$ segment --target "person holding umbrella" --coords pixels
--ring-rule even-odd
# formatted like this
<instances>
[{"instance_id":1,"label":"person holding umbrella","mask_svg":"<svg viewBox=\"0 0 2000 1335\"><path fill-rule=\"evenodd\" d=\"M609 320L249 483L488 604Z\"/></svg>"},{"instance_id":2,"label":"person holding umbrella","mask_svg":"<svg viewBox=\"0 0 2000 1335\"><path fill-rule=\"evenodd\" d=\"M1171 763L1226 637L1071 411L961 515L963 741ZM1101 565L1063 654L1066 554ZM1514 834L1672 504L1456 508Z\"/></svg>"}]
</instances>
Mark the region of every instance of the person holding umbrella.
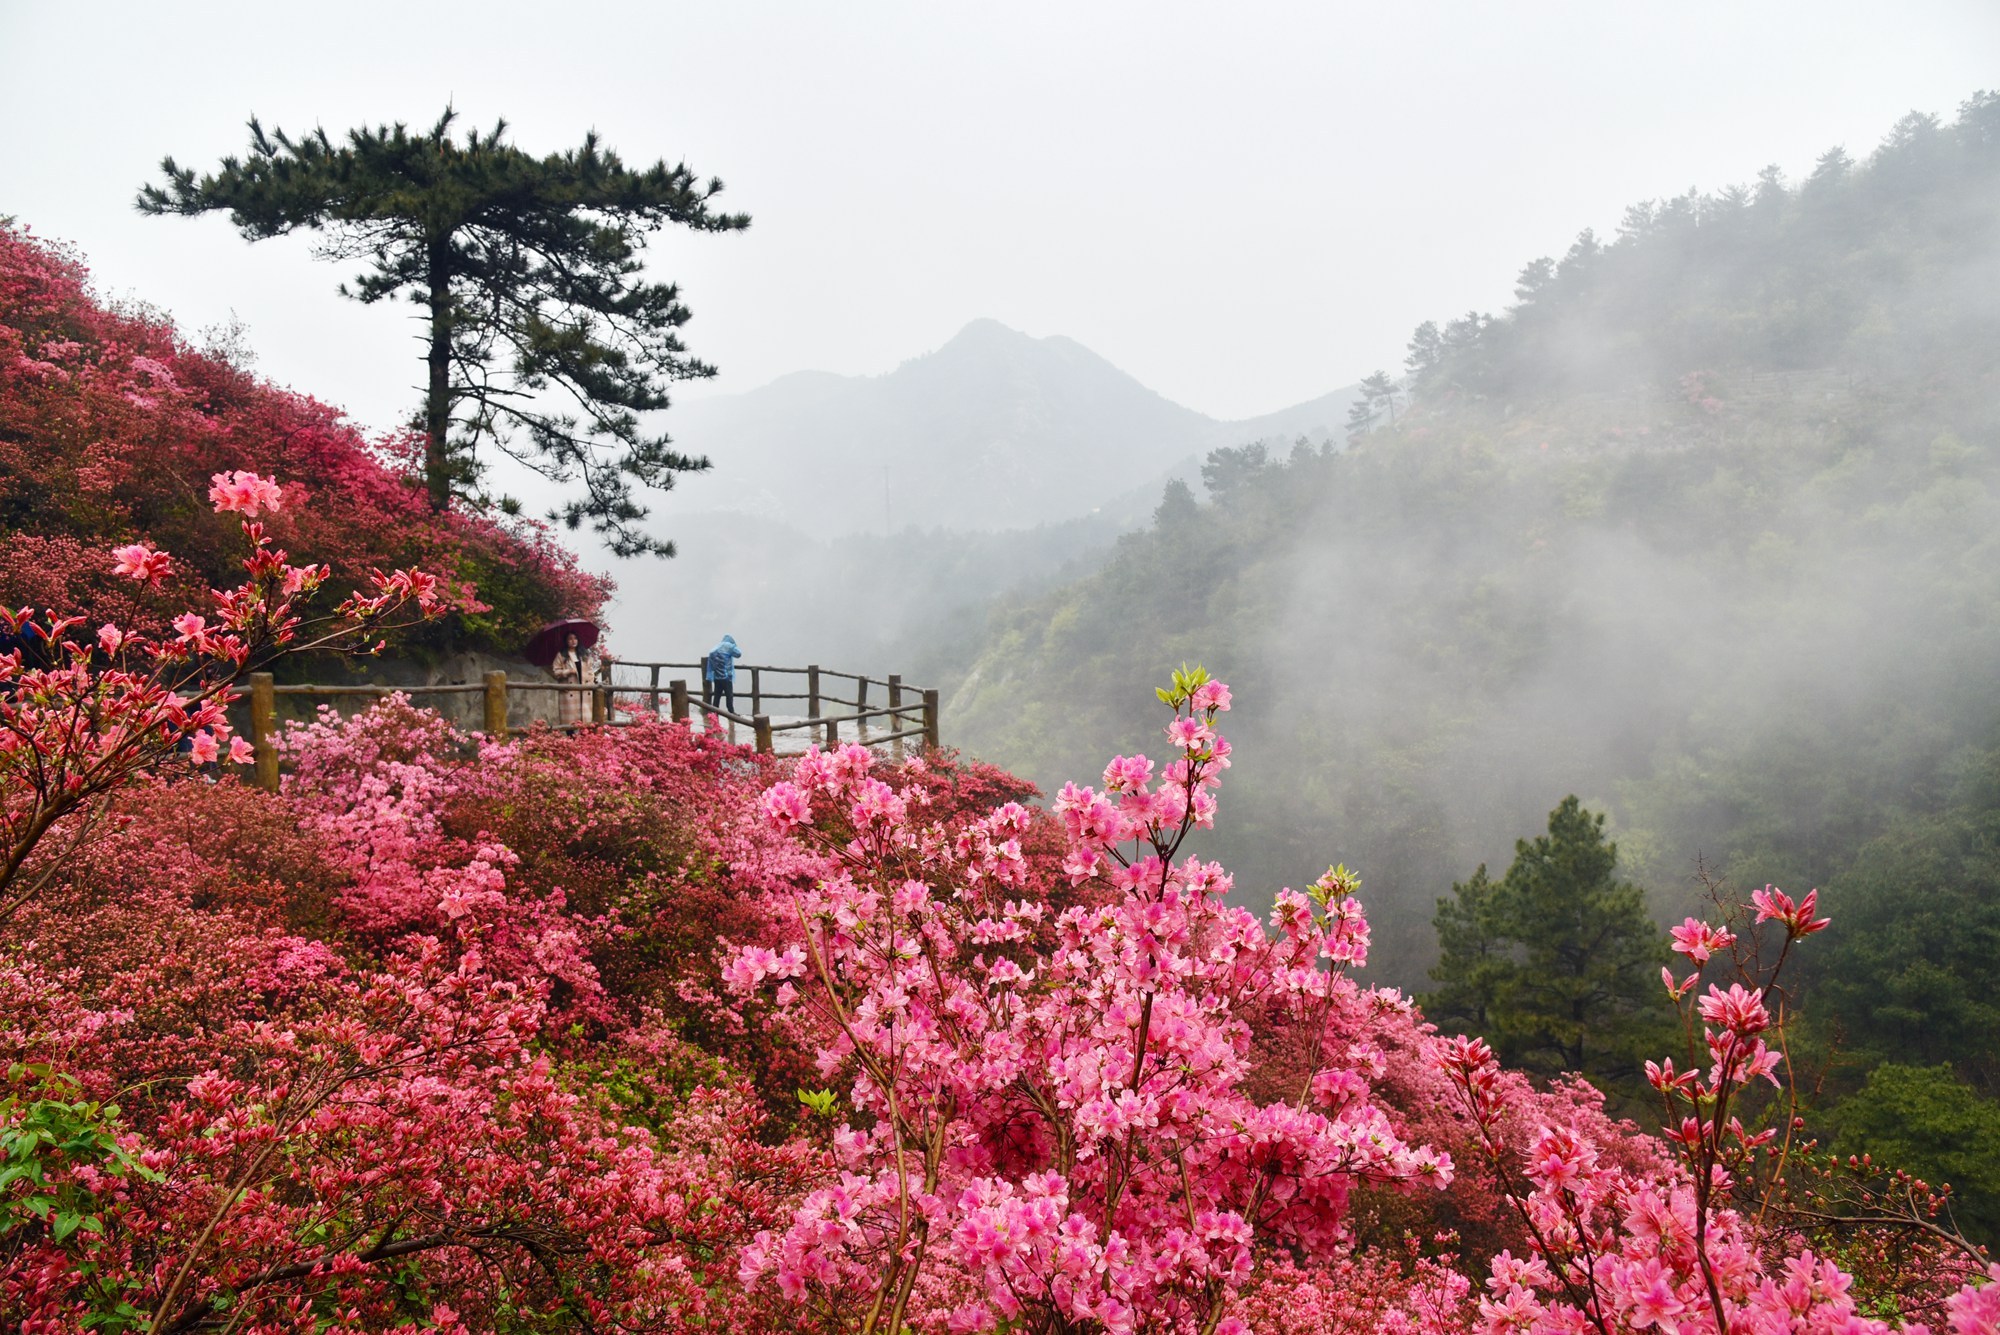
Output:
<instances>
[{"instance_id":1,"label":"person holding umbrella","mask_svg":"<svg viewBox=\"0 0 2000 1335\"><path fill-rule=\"evenodd\" d=\"M582 619L550 623L532 638L523 654L534 665L547 668L558 684L579 686L595 681L599 674L597 656L589 652L599 639L599 628L593 623ZM572 725L584 722L589 717L586 693L580 689L558 691L558 724Z\"/></svg>"},{"instance_id":2,"label":"person holding umbrella","mask_svg":"<svg viewBox=\"0 0 2000 1335\"><path fill-rule=\"evenodd\" d=\"M558 683L582 685L588 677L595 677L594 657L582 644L578 632L570 631L551 664L550 673ZM586 720L587 712L584 692L578 691L560 691L558 698L558 723L566 725L580 724Z\"/></svg>"}]
</instances>

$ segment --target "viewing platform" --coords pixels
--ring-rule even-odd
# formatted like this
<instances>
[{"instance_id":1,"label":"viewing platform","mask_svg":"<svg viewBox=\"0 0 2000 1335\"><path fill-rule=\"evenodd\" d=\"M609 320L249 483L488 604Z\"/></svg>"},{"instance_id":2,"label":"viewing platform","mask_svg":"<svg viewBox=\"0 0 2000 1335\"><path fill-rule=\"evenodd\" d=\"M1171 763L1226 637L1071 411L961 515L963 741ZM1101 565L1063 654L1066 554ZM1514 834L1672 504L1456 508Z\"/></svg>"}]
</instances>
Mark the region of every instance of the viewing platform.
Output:
<instances>
[{"instance_id":1,"label":"viewing platform","mask_svg":"<svg viewBox=\"0 0 2000 1335\"><path fill-rule=\"evenodd\" d=\"M737 666L735 700L747 713L708 703L701 694L700 662L611 662L611 679L579 684L511 677L506 671L487 671L478 682L402 685L278 684L269 672L248 676L249 738L256 753L255 772L258 785L275 792L279 781L278 700L283 697L325 702L403 695L420 702L425 697L479 696L483 734L490 737L523 735L538 727L557 729L630 726L647 718L725 731L732 742L748 738L759 754L785 754L850 742L886 747L899 762L909 741L929 749L939 745L939 689L906 684L898 673L878 678L810 665L797 668L762 664ZM520 706L550 693L585 697L586 719L575 722L512 722L528 713Z\"/></svg>"}]
</instances>

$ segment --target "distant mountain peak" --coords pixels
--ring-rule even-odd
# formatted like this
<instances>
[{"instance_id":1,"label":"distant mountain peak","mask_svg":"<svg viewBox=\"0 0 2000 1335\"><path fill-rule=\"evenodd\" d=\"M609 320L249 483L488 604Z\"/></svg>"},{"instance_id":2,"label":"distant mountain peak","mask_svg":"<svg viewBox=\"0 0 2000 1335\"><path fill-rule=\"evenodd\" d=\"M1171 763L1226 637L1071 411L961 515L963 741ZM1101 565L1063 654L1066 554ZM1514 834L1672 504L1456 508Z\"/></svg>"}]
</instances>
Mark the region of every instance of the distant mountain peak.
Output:
<instances>
[{"instance_id":1,"label":"distant mountain peak","mask_svg":"<svg viewBox=\"0 0 2000 1335\"><path fill-rule=\"evenodd\" d=\"M1351 395L1343 391L1250 422L1224 423L1170 401L1073 338L1029 335L988 316L968 321L944 344L876 376L791 375L747 393L692 402L677 413L676 439L683 448L709 455L715 470L690 487L687 499L701 508L755 513L825 532L880 530L905 524L979 530L1024 527L1072 518L1136 488L1156 487L1169 472L1216 446L1340 430Z\"/></svg>"},{"instance_id":2,"label":"distant mountain peak","mask_svg":"<svg viewBox=\"0 0 2000 1335\"><path fill-rule=\"evenodd\" d=\"M965 342L1006 340L1035 342L1040 341L1022 331L1017 330L991 317L978 317L969 321L947 342L946 346Z\"/></svg>"},{"instance_id":3,"label":"distant mountain peak","mask_svg":"<svg viewBox=\"0 0 2000 1335\"><path fill-rule=\"evenodd\" d=\"M898 371L935 360L962 361L998 356L1017 356L1027 354L1044 341L988 317L970 320L940 346L906 359L897 367Z\"/></svg>"}]
</instances>

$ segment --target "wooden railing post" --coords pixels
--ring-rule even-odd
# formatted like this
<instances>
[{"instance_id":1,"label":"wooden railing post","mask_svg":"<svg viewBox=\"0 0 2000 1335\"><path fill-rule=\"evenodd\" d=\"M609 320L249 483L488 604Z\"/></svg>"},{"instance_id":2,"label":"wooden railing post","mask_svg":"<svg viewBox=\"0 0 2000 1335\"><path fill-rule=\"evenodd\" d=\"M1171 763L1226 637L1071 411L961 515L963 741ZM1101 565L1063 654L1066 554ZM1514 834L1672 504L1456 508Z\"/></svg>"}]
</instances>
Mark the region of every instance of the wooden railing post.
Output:
<instances>
[{"instance_id":1,"label":"wooden railing post","mask_svg":"<svg viewBox=\"0 0 2000 1335\"><path fill-rule=\"evenodd\" d=\"M753 717L762 712L761 689L761 667L752 666L749 670L751 683L750 696L751 709Z\"/></svg>"},{"instance_id":2,"label":"wooden railing post","mask_svg":"<svg viewBox=\"0 0 2000 1335\"><path fill-rule=\"evenodd\" d=\"M649 708L652 716L656 721L659 713L660 697L660 678L661 664L653 664L650 669Z\"/></svg>"},{"instance_id":3,"label":"wooden railing post","mask_svg":"<svg viewBox=\"0 0 2000 1335\"><path fill-rule=\"evenodd\" d=\"M276 726L275 711L275 680L271 673L252 673L250 677L250 712L256 785L275 794L279 789L279 758L275 743Z\"/></svg>"},{"instance_id":4,"label":"wooden railing post","mask_svg":"<svg viewBox=\"0 0 2000 1335\"><path fill-rule=\"evenodd\" d=\"M923 725L927 747L936 749L939 745L939 691L935 688L923 690Z\"/></svg>"},{"instance_id":5,"label":"wooden railing post","mask_svg":"<svg viewBox=\"0 0 2000 1335\"><path fill-rule=\"evenodd\" d=\"M820 667L816 664L812 664L807 667L808 689L808 707L807 718L814 720L820 719ZM815 726L808 729L809 736L816 741L822 740L819 728Z\"/></svg>"},{"instance_id":6,"label":"wooden railing post","mask_svg":"<svg viewBox=\"0 0 2000 1335\"><path fill-rule=\"evenodd\" d=\"M508 734L508 678L505 670L494 670L483 673L484 695L484 718L485 730L491 740L504 741Z\"/></svg>"},{"instance_id":7,"label":"wooden railing post","mask_svg":"<svg viewBox=\"0 0 2000 1335\"><path fill-rule=\"evenodd\" d=\"M676 679L669 682L671 719L676 722L687 722L689 715L689 707L687 683L684 679Z\"/></svg>"},{"instance_id":8,"label":"wooden railing post","mask_svg":"<svg viewBox=\"0 0 2000 1335\"><path fill-rule=\"evenodd\" d=\"M858 679L856 701L858 734L860 742L865 745L868 737L868 721L866 717L867 711L869 679L863 676Z\"/></svg>"},{"instance_id":9,"label":"wooden railing post","mask_svg":"<svg viewBox=\"0 0 2000 1335\"><path fill-rule=\"evenodd\" d=\"M770 717L758 713L753 718L756 751L761 754L772 754L774 750Z\"/></svg>"},{"instance_id":10,"label":"wooden railing post","mask_svg":"<svg viewBox=\"0 0 2000 1335\"><path fill-rule=\"evenodd\" d=\"M608 709L608 692L601 684L593 683L589 686L590 720L593 724L602 724L607 721Z\"/></svg>"},{"instance_id":11,"label":"wooden railing post","mask_svg":"<svg viewBox=\"0 0 2000 1335\"><path fill-rule=\"evenodd\" d=\"M826 720L824 727L824 745L830 749L838 743L838 717L829 716Z\"/></svg>"},{"instance_id":12,"label":"wooden railing post","mask_svg":"<svg viewBox=\"0 0 2000 1335\"><path fill-rule=\"evenodd\" d=\"M888 704L891 711L891 733L900 734L904 729L904 722L900 712L902 701L901 674L890 674L887 679L888 695ZM895 763L902 763L905 757L904 739L898 734L892 740L892 758Z\"/></svg>"}]
</instances>

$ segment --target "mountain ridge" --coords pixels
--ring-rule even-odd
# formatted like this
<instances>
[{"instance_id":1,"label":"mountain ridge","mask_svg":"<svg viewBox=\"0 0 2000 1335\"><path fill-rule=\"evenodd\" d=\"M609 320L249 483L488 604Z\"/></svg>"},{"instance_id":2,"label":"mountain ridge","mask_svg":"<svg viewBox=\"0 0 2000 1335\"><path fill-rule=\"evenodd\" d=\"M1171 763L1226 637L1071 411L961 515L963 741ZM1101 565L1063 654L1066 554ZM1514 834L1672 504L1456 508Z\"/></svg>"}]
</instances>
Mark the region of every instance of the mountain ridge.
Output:
<instances>
[{"instance_id":1,"label":"mountain ridge","mask_svg":"<svg viewBox=\"0 0 2000 1335\"><path fill-rule=\"evenodd\" d=\"M676 444L714 459L715 467L683 492L689 513L740 512L835 533L892 531L911 525L983 531L1023 528L1077 517L1138 486L1157 486L1212 448L1283 436L1337 437L1356 392L1349 386L1255 418L1226 422L1175 403L1071 337L1027 335L988 317L972 320L942 345L875 376L850 376L811 370L790 373L757 388L680 405L674 414Z\"/></svg>"}]
</instances>

